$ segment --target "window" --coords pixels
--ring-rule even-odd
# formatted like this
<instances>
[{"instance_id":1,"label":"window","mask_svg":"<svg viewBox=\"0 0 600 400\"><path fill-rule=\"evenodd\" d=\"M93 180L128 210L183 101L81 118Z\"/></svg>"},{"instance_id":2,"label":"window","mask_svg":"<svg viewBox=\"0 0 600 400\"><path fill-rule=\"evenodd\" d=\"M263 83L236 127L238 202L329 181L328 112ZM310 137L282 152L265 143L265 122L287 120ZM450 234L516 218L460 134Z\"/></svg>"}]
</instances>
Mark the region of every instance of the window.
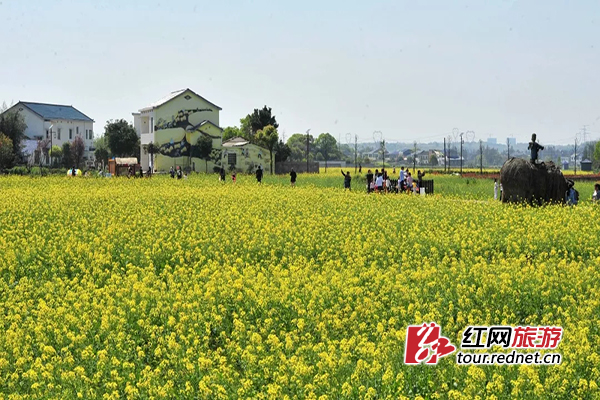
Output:
<instances>
[{"instance_id":1,"label":"window","mask_svg":"<svg viewBox=\"0 0 600 400\"><path fill-rule=\"evenodd\" d=\"M57 133L57 139L60 140L61 138L61 128L58 128Z\"/></svg>"},{"instance_id":2,"label":"window","mask_svg":"<svg viewBox=\"0 0 600 400\"><path fill-rule=\"evenodd\" d=\"M76 135L79 135L79 128L77 125L76 130Z\"/></svg>"},{"instance_id":3,"label":"window","mask_svg":"<svg viewBox=\"0 0 600 400\"><path fill-rule=\"evenodd\" d=\"M72 138L73 129L71 128L69 128L69 140L73 139Z\"/></svg>"},{"instance_id":4,"label":"window","mask_svg":"<svg viewBox=\"0 0 600 400\"><path fill-rule=\"evenodd\" d=\"M50 138L49 137L49 130L46 130L46 139Z\"/></svg>"},{"instance_id":5,"label":"window","mask_svg":"<svg viewBox=\"0 0 600 400\"><path fill-rule=\"evenodd\" d=\"M85 137L87 141L88 139L89 129L88 131L86 128L85 133Z\"/></svg>"},{"instance_id":6,"label":"window","mask_svg":"<svg viewBox=\"0 0 600 400\"><path fill-rule=\"evenodd\" d=\"M92 140L93 140L93 132L90 128L89 133L89 139Z\"/></svg>"},{"instance_id":7,"label":"window","mask_svg":"<svg viewBox=\"0 0 600 400\"><path fill-rule=\"evenodd\" d=\"M152 116L150 119L150 133L153 133L154 131L154 121Z\"/></svg>"},{"instance_id":8,"label":"window","mask_svg":"<svg viewBox=\"0 0 600 400\"><path fill-rule=\"evenodd\" d=\"M236 165L237 157L236 158L237 154L235 153L229 153L228 156L228 164L231 165Z\"/></svg>"}]
</instances>

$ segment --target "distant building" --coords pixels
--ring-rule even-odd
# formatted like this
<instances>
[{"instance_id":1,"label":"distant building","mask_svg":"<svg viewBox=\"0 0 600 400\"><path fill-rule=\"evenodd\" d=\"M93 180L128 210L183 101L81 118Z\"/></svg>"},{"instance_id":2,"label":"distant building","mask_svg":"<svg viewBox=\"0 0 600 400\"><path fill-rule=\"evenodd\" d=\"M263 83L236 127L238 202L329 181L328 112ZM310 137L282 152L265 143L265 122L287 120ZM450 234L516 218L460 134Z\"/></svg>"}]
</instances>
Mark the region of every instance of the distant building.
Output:
<instances>
[{"instance_id":1,"label":"distant building","mask_svg":"<svg viewBox=\"0 0 600 400\"><path fill-rule=\"evenodd\" d=\"M56 145L60 147L67 142L72 142L77 135L84 140L85 147L84 160L90 162L93 157L93 142L94 136L93 129L93 125L95 121L72 106L68 105L61 105L54 104L19 101L5 112L15 111L21 113L27 126L25 132L26 140L31 143L25 143L24 154L35 147L33 142L46 139L50 140L52 145Z\"/></svg>"},{"instance_id":2,"label":"distant building","mask_svg":"<svg viewBox=\"0 0 600 400\"><path fill-rule=\"evenodd\" d=\"M516 138L509 138L511 137L507 138L508 142L510 146L516 146L517 143Z\"/></svg>"},{"instance_id":3,"label":"distant building","mask_svg":"<svg viewBox=\"0 0 600 400\"><path fill-rule=\"evenodd\" d=\"M219 125L219 114L221 108L188 88L172 92L161 99L133 113L134 121L134 126L141 142L140 157L140 163L145 171L150 165L154 171L167 171L172 167L178 166L193 171L211 172L216 167L221 167L222 131ZM213 150L206 160L200 157L197 142L201 135L212 139ZM154 165L151 165L152 159L148 153L148 145L151 141L158 149L158 153L154 155Z\"/></svg>"},{"instance_id":4,"label":"distant building","mask_svg":"<svg viewBox=\"0 0 600 400\"><path fill-rule=\"evenodd\" d=\"M486 143L488 144L486 145L497 145L497 139L495 138L488 138Z\"/></svg>"},{"instance_id":5,"label":"distant building","mask_svg":"<svg viewBox=\"0 0 600 400\"><path fill-rule=\"evenodd\" d=\"M222 157L223 157L222 164L223 166L234 167L236 170L250 173L254 173L260 165L265 174L270 172L270 157L269 150L252 143L245 139L240 137L235 137L222 143L223 152Z\"/></svg>"}]
</instances>

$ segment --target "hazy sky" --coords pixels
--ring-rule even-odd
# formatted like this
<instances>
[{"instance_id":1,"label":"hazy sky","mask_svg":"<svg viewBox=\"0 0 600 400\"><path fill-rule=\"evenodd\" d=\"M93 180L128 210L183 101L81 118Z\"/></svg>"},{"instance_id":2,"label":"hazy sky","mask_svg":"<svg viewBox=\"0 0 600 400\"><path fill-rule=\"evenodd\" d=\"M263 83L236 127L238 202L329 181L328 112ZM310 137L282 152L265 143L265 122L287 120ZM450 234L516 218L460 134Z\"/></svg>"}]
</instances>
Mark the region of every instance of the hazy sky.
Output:
<instances>
[{"instance_id":1,"label":"hazy sky","mask_svg":"<svg viewBox=\"0 0 600 400\"><path fill-rule=\"evenodd\" d=\"M543 143L570 143L585 123L591 138L600 138L600 2L587 0L503 1L400 1L279 1L103 0L0 0L0 99L8 103L21 100L71 104L96 120L95 132L102 133L106 120L122 118L132 121L131 113L175 90L188 87L222 107L221 126L237 125L240 118L264 104L271 106L285 136L311 128L313 134L329 132L344 142L348 133L357 134L361 142L372 140L374 130L382 131L387 141L439 141L454 129L474 131L477 139L515 137L522 143L535 131Z\"/></svg>"}]
</instances>

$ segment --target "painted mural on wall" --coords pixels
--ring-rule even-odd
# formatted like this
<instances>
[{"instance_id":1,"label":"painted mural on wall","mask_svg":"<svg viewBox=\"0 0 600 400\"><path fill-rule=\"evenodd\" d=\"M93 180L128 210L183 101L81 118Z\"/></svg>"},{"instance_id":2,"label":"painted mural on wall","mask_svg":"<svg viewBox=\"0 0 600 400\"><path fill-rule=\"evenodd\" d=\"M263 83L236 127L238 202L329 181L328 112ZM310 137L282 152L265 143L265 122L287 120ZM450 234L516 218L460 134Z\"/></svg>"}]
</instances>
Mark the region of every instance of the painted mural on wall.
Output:
<instances>
[{"instance_id":1,"label":"painted mural on wall","mask_svg":"<svg viewBox=\"0 0 600 400\"><path fill-rule=\"evenodd\" d=\"M200 153L199 147L195 144L191 144L188 140L187 135L184 135L180 140L176 141L172 139L170 141L159 146L159 154L172 158L189 157L203 159ZM213 148L208 158L209 161L217 162L220 160L221 150ZM202 132L203 135L210 136Z\"/></svg>"},{"instance_id":2,"label":"painted mural on wall","mask_svg":"<svg viewBox=\"0 0 600 400\"><path fill-rule=\"evenodd\" d=\"M162 118L159 118L154 128L155 131L167 129L182 128L187 131L191 131L197 129L197 126L194 126L190 121L190 116L196 113L203 112L211 112L214 110L207 108L198 108L194 109L188 109L190 110L183 109L178 111L177 114L172 116L170 122Z\"/></svg>"},{"instance_id":3,"label":"painted mural on wall","mask_svg":"<svg viewBox=\"0 0 600 400\"><path fill-rule=\"evenodd\" d=\"M214 168L221 166L221 156L220 137L209 135L208 133L198 130L191 132L187 132L180 128L175 129L166 129L156 133L158 152L155 161L156 170L167 170L172 167L178 166L195 171L200 171L212 172ZM200 150L197 144L199 136L207 136L213 140L213 148L208 157L201 157Z\"/></svg>"}]
</instances>

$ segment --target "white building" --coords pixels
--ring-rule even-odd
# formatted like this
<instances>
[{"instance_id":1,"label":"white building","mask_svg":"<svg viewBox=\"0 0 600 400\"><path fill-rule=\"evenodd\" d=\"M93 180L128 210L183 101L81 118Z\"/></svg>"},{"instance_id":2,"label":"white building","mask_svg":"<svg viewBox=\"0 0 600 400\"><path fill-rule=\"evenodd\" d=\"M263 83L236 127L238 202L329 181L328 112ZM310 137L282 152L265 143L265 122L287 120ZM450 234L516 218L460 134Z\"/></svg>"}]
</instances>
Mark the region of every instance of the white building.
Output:
<instances>
[{"instance_id":1,"label":"white building","mask_svg":"<svg viewBox=\"0 0 600 400\"><path fill-rule=\"evenodd\" d=\"M488 138L487 141L487 145L497 145L497 139L495 138Z\"/></svg>"},{"instance_id":2,"label":"white building","mask_svg":"<svg viewBox=\"0 0 600 400\"><path fill-rule=\"evenodd\" d=\"M512 138L510 137L508 138L507 139L507 140L510 146L516 146L517 142L516 138L512 137Z\"/></svg>"},{"instance_id":3,"label":"white building","mask_svg":"<svg viewBox=\"0 0 600 400\"><path fill-rule=\"evenodd\" d=\"M20 101L7 110L7 112L14 111L21 113L24 117L27 127L25 131L25 136L30 140L37 140L50 139L52 145L62 146L66 142L72 142L75 137L79 136L84 140L85 146L84 158L89 161L93 158L93 140L94 136L93 129L94 120L93 120L72 106Z\"/></svg>"}]
</instances>

